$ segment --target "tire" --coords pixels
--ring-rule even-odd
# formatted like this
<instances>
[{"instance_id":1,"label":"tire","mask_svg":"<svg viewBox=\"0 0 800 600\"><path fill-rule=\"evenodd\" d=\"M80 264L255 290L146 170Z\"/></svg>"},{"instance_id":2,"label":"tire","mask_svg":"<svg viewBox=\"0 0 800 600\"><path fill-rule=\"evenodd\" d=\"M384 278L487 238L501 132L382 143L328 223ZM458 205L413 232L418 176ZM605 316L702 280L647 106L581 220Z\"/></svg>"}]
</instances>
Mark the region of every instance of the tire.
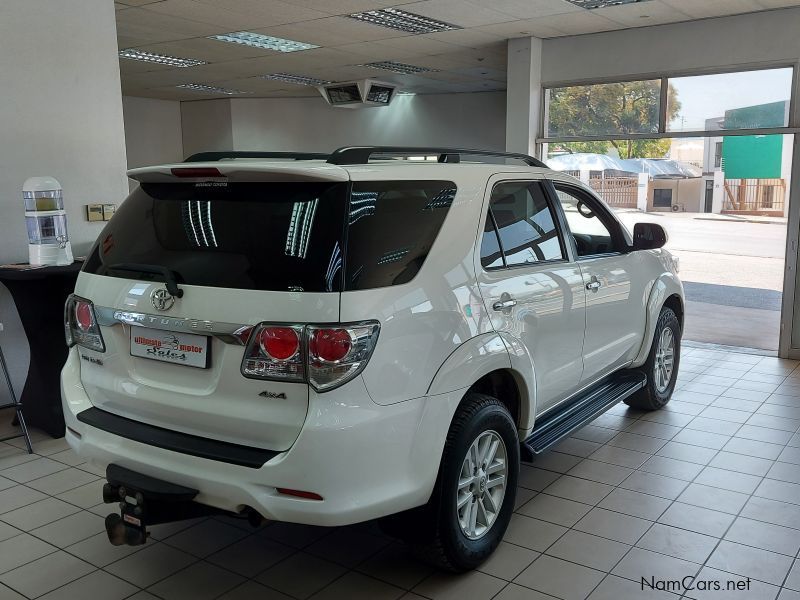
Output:
<instances>
[{"instance_id":1,"label":"tire","mask_svg":"<svg viewBox=\"0 0 800 600\"><path fill-rule=\"evenodd\" d=\"M658 318L649 355L645 363L638 369L646 375L647 381L646 386L624 401L628 405L635 408L651 411L660 409L668 403L674 390L680 361L680 350L681 328L679 320L673 310L667 307L663 307ZM669 346L669 338L672 342L672 370L668 370ZM666 350L666 357L662 351Z\"/></svg>"},{"instance_id":2,"label":"tire","mask_svg":"<svg viewBox=\"0 0 800 600\"><path fill-rule=\"evenodd\" d=\"M385 533L399 537L408 543L416 557L438 568L453 572L462 572L476 568L490 556L502 540L513 512L519 468L519 444L515 423L505 406L495 398L484 394L468 393L462 401L453 419L445 445L436 484L430 500L425 506L381 520L380 524ZM491 471L484 480L489 486L483 487L480 476L467 488L458 489L467 457L474 443L480 441L498 442L494 463L495 468L504 452L505 485L499 507L488 526L484 531L478 522L472 536L468 536L460 523L457 498L463 499L474 493L480 494L481 506L490 506L498 486L491 485L501 471ZM475 506L476 515L481 514L478 501L469 499L467 508Z\"/></svg>"}]
</instances>

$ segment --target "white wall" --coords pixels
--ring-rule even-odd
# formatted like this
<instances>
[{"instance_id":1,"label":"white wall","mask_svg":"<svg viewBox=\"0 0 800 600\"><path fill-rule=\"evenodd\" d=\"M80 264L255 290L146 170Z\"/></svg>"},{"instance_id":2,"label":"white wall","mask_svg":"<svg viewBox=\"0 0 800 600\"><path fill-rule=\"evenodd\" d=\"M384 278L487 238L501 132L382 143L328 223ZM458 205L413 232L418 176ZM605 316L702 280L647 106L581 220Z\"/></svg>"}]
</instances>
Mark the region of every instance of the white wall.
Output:
<instances>
[{"instance_id":1,"label":"white wall","mask_svg":"<svg viewBox=\"0 0 800 600\"><path fill-rule=\"evenodd\" d=\"M70 237L75 255L84 255L103 226L85 221L83 206L87 203L117 201L127 193L125 148L114 8L110 0L82 0L78 2L54 2L50 0L1 0L0 5L0 185L0 263L27 261L27 237L21 193L22 183L30 176L51 175L63 185ZM6 289L0 284L0 317L7 329L0 336L16 388L21 390L28 363L28 347ZM62 332L56 330L53 343L62 343ZM0 384L0 398L5 393Z\"/></svg>"},{"instance_id":2,"label":"white wall","mask_svg":"<svg viewBox=\"0 0 800 600\"><path fill-rule=\"evenodd\" d=\"M128 168L175 162L183 161L183 146L181 120L181 103L176 101L126 96L122 98L125 130L125 139Z\"/></svg>"},{"instance_id":3,"label":"white wall","mask_svg":"<svg viewBox=\"0 0 800 600\"><path fill-rule=\"evenodd\" d=\"M201 151L224 150L234 150L231 116L231 102L228 98L219 100L212 100L181 102L182 141L183 151L186 157Z\"/></svg>"},{"instance_id":4,"label":"white wall","mask_svg":"<svg viewBox=\"0 0 800 600\"><path fill-rule=\"evenodd\" d=\"M501 92L488 93L398 96L389 107L348 109L330 107L322 98L238 99L182 103L184 151L187 155L199 151L219 149L288 151L329 151L345 145L431 145L476 147L503 150L505 141L505 94ZM226 106L230 111L230 130L226 130Z\"/></svg>"},{"instance_id":5,"label":"white wall","mask_svg":"<svg viewBox=\"0 0 800 600\"><path fill-rule=\"evenodd\" d=\"M700 69L717 69L788 61L792 63L800 59L800 8L794 8L721 18L571 37L543 40L542 81L546 83L564 82L647 74L663 74Z\"/></svg>"}]
</instances>

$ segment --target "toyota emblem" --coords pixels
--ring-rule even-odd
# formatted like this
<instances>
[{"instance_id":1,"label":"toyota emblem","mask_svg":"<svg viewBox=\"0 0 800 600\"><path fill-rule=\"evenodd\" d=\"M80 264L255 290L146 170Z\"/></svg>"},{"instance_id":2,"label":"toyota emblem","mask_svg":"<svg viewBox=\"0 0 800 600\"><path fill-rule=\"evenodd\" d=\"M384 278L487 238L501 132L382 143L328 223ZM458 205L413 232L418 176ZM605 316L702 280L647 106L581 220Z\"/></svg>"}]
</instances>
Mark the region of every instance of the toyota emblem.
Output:
<instances>
[{"instance_id":1,"label":"toyota emblem","mask_svg":"<svg viewBox=\"0 0 800 600\"><path fill-rule=\"evenodd\" d=\"M161 288L153 291L150 296L152 304L156 310L163 311L169 310L173 305L175 300L172 294L165 288Z\"/></svg>"}]
</instances>

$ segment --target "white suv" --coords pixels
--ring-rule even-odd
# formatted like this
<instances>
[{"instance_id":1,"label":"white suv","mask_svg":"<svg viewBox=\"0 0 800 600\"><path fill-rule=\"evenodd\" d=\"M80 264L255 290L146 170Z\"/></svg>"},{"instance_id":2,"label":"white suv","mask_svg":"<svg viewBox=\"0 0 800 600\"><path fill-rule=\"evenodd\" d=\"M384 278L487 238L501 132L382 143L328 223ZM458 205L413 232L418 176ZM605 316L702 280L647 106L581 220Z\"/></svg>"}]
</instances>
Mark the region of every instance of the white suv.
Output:
<instances>
[{"instance_id":1,"label":"white suv","mask_svg":"<svg viewBox=\"0 0 800 600\"><path fill-rule=\"evenodd\" d=\"M107 467L106 502L120 502L121 514L108 515L107 528L112 543L144 544L147 525L216 512L315 525L336 526L376 519L441 567L464 571L486 559L501 541L513 509L520 459L529 460L621 400L638 409L659 409L669 400L677 375L684 300L675 260L662 248L667 236L659 225L637 224L632 235L590 188L528 156L453 149L355 147L323 155L227 152L198 154L184 163L131 170L129 176L141 182L107 225L87 259L64 314L70 354L61 377L68 441L79 455ZM495 163L465 162L468 155Z\"/></svg>"}]
</instances>

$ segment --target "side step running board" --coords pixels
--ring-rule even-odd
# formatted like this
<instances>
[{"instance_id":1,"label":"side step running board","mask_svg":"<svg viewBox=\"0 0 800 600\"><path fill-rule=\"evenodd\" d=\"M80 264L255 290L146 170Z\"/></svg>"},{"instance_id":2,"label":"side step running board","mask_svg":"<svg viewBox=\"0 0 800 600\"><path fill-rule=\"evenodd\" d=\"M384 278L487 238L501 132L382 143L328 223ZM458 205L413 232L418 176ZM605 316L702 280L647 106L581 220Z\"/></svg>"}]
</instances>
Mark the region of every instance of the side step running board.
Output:
<instances>
[{"instance_id":1,"label":"side step running board","mask_svg":"<svg viewBox=\"0 0 800 600\"><path fill-rule=\"evenodd\" d=\"M545 416L541 422L537 422L531 435L521 443L521 457L523 461L529 461L567 436L575 430L585 425L619 402L627 398L646 385L647 380L645 374L635 371L623 371L606 378L567 403L563 408Z\"/></svg>"}]
</instances>

